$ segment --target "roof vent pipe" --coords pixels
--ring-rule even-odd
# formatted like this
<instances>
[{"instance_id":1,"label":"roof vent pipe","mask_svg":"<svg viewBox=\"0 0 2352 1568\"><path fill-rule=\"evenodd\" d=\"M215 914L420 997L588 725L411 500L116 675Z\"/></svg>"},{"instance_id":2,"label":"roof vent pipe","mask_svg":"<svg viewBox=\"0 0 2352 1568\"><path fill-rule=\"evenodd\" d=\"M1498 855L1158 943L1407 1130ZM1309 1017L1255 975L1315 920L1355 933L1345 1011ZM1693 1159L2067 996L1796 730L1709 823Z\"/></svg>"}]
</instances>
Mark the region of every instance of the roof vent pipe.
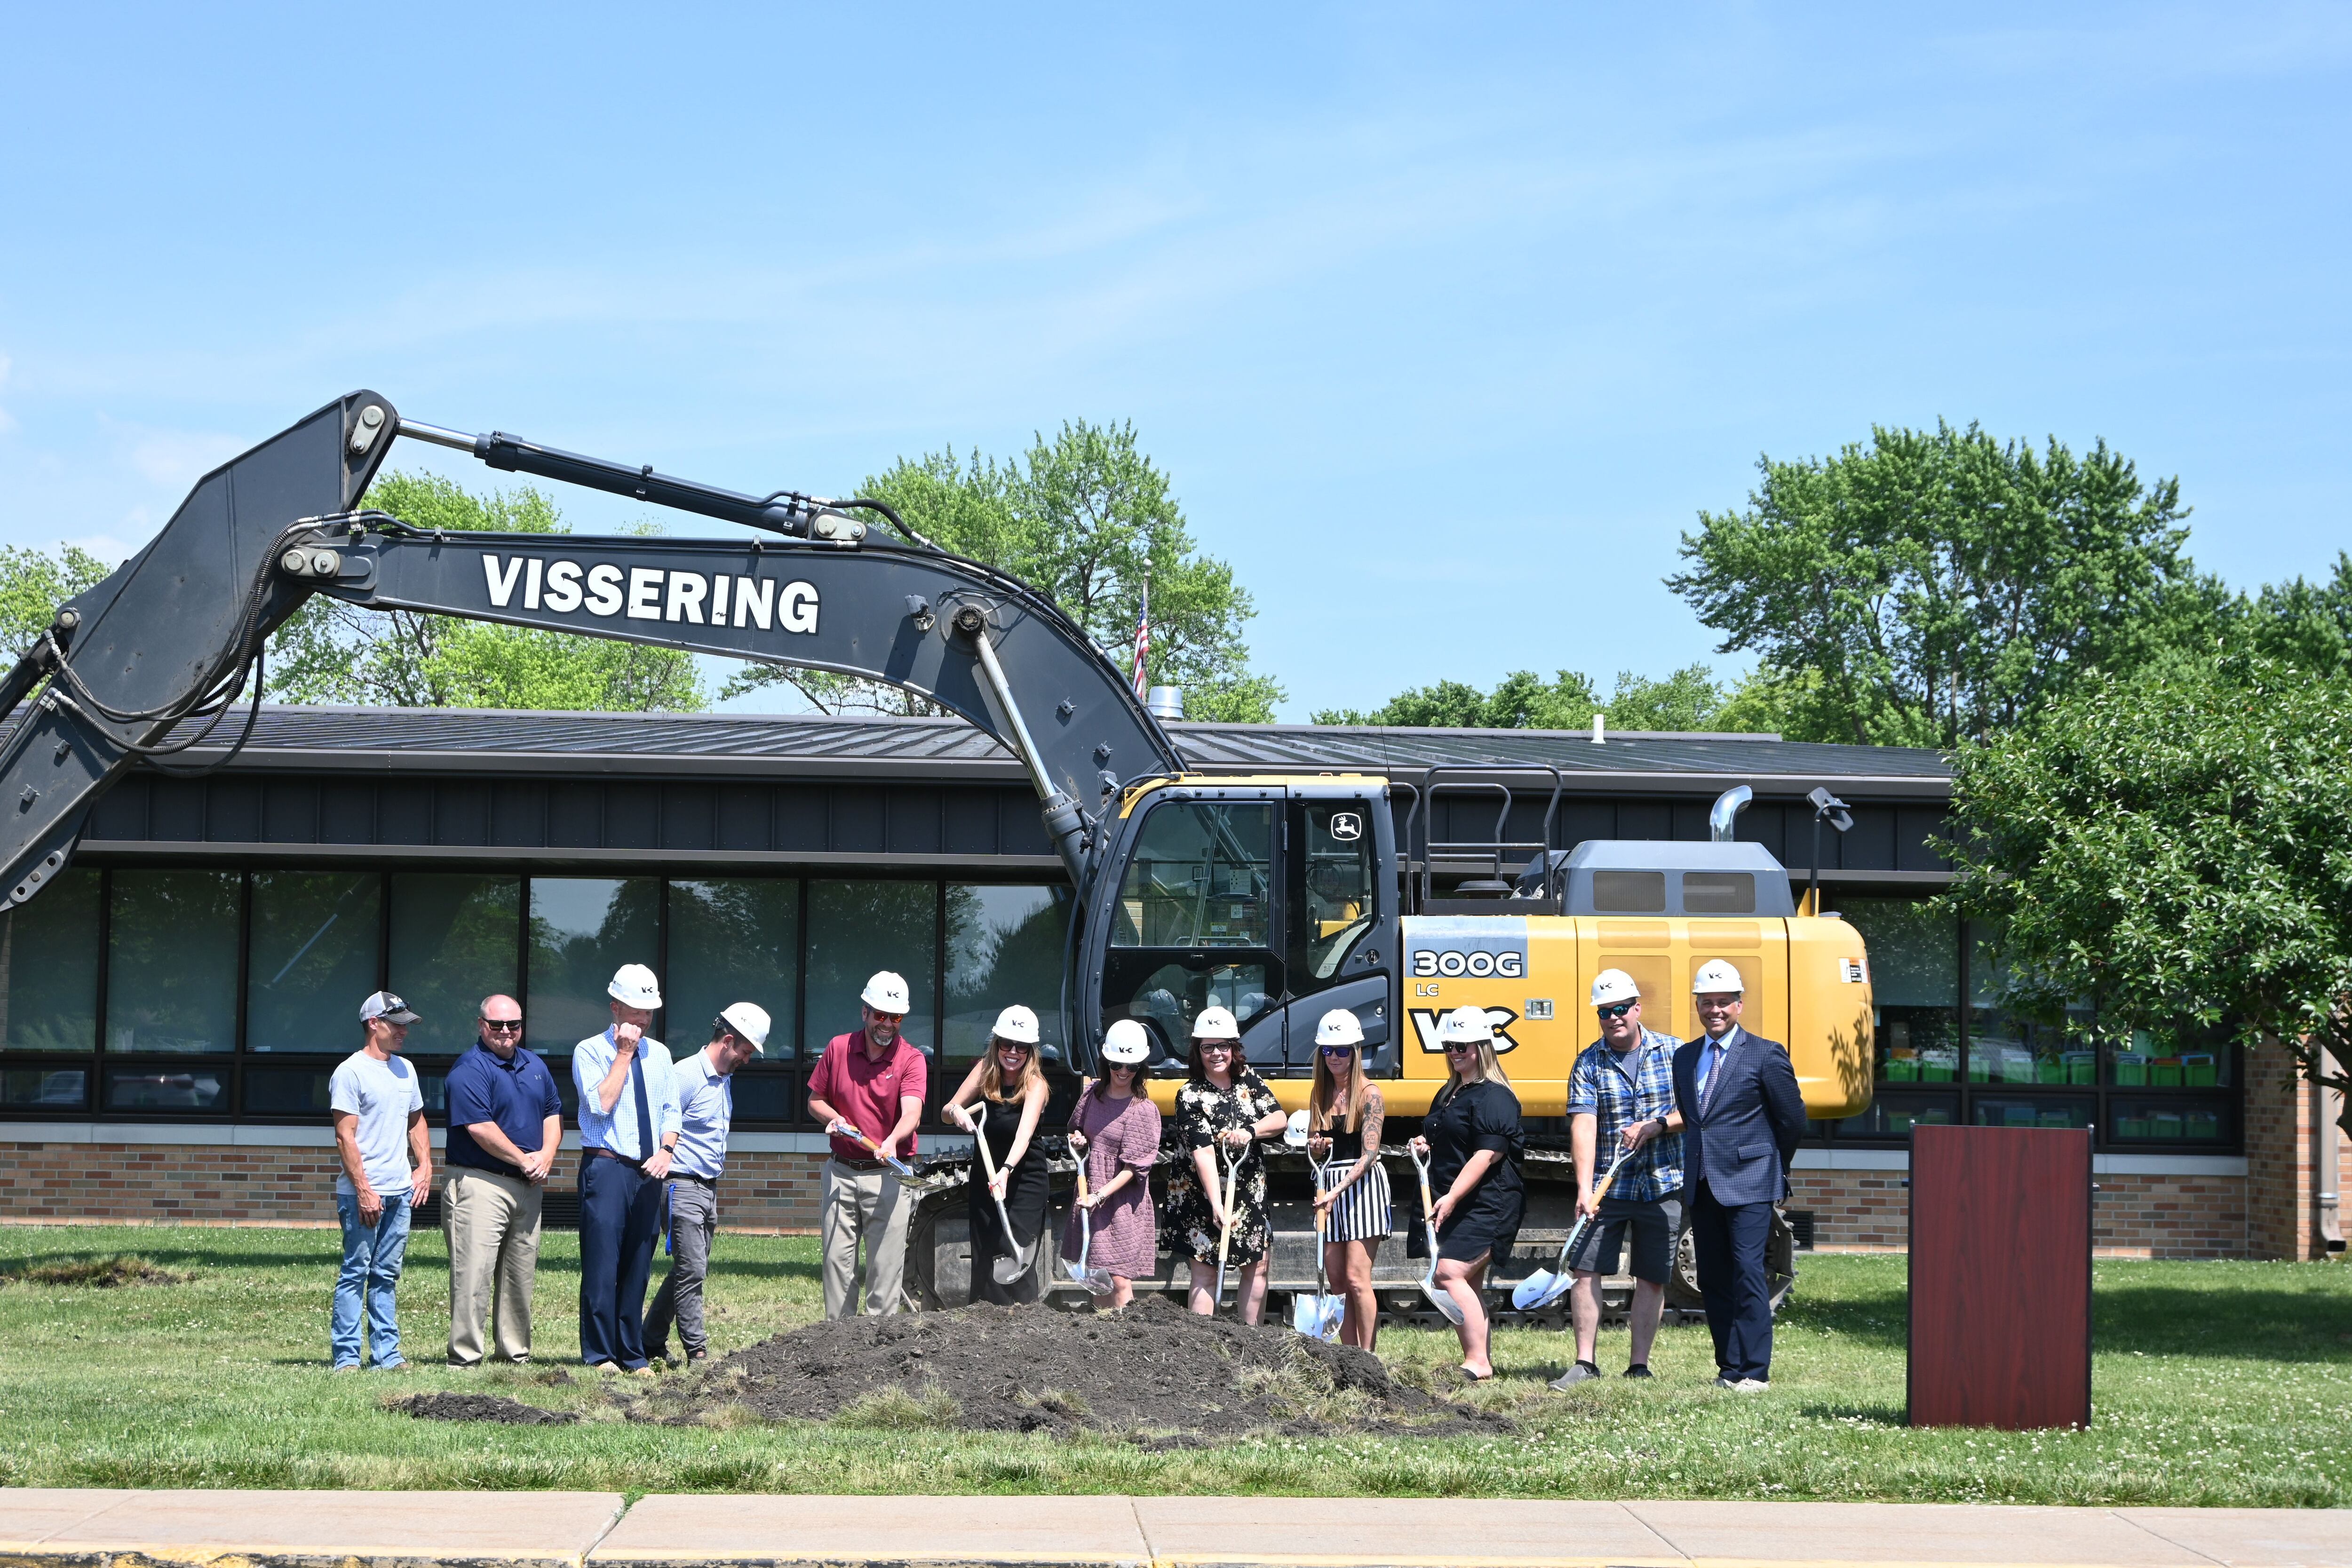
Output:
<instances>
[{"instance_id":1,"label":"roof vent pipe","mask_svg":"<svg viewBox=\"0 0 2352 1568\"><path fill-rule=\"evenodd\" d=\"M1145 704L1147 710L1154 719L1173 721L1182 719L1182 688L1171 685L1157 685L1149 688Z\"/></svg>"},{"instance_id":2,"label":"roof vent pipe","mask_svg":"<svg viewBox=\"0 0 2352 1568\"><path fill-rule=\"evenodd\" d=\"M1734 841L1736 818L1753 800L1753 790L1743 784L1726 791L1716 799L1709 813L1710 841L1726 844Z\"/></svg>"}]
</instances>

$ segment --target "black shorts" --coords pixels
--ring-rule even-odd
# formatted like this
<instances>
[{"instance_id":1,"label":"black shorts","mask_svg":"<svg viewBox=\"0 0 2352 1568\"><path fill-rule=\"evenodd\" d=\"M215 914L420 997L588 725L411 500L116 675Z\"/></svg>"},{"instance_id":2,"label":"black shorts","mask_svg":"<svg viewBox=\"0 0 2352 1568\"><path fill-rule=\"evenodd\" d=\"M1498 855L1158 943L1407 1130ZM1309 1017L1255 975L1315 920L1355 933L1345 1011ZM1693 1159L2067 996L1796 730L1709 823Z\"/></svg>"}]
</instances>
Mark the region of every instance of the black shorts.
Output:
<instances>
[{"instance_id":1,"label":"black shorts","mask_svg":"<svg viewBox=\"0 0 2352 1568\"><path fill-rule=\"evenodd\" d=\"M1612 1275L1618 1268L1623 1237L1630 1227L1632 1234L1631 1274L1638 1279L1663 1285L1670 1279L1684 1219L1683 1203L1679 1192L1652 1201L1603 1196L1596 1222L1590 1226L1569 1261L1571 1271Z\"/></svg>"}]
</instances>

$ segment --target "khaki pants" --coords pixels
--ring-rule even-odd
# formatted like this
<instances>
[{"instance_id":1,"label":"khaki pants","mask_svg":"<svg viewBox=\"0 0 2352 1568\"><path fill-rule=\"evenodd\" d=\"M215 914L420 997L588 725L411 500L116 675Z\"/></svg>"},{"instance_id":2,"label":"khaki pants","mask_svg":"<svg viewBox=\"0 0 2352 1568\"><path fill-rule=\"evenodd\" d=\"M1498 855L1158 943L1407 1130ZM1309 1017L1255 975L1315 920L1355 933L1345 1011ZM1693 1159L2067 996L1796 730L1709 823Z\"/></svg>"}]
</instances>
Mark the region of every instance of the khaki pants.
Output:
<instances>
[{"instance_id":1,"label":"khaki pants","mask_svg":"<svg viewBox=\"0 0 2352 1568\"><path fill-rule=\"evenodd\" d=\"M484 1324L490 1314L494 1282L496 1297L496 1345L498 1359L518 1363L529 1359L531 1341L530 1310L540 1234L543 1187L515 1177L468 1167L455 1167L442 1190L443 1223L449 1253L451 1320L449 1360L456 1364L475 1364L484 1358Z\"/></svg>"},{"instance_id":2,"label":"khaki pants","mask_svg":"<svg viewBox=\"0 0 2352 1568\"><path fill-rule=\"evenodd\" d=\"M866 1314L888 1315L901 1311L904 1258L910 1204L898 1176L887 1169L859 1172L830 1158L823 1168L822 1213L824 1295L827 1318L841 1319L853 1314L860 1238L866 1244Z\"/></svg>"}]
</instances>

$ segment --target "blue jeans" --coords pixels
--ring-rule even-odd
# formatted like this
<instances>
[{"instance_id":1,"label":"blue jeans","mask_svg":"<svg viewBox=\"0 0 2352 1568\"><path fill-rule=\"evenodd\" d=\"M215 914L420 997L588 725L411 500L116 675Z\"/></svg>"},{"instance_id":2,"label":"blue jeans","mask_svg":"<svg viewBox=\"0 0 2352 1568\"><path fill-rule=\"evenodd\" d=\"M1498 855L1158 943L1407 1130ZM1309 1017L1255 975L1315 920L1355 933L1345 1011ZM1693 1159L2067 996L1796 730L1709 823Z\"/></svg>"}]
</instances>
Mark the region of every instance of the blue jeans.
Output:
<instances>
[{"instance_id":1,"label":"blue jeans","mask_svg":"<svg viewBox=\"0 0 2352 1568\"><path fill-rule=\"evenodd\" d=\"M342 1231L344 1255L333 1298L331 1322L331 1360L334 1366L358 1366L362 1361L361 1333L363 1298L373 1363L380 1369L402 1363L394 1292L403 1267L411 1222L411 1196L406 1187L383 1196L383 1211L373 1228L362 1224L356 1194L338 1192L336 1201Z\"/></svg>"}]
</instances>

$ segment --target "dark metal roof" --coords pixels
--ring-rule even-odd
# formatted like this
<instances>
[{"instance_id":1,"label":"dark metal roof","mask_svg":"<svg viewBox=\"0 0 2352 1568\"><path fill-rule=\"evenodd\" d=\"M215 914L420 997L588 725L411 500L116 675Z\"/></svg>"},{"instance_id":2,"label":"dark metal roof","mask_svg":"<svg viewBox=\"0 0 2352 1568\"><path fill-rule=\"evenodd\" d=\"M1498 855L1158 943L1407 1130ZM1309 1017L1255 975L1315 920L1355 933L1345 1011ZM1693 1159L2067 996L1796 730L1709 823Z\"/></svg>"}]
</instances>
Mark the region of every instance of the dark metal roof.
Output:
<instances>
[{"instance_id":1,"label":"dark metal roof","mask_svg":"<svg viewBox=\"0 0 2352 1568\"><path fill-rule=\"evenodd\" d=\"M477 772L792 774L1018 780L1018 764L991 738L957 718L598 713L267 705L235 769L378 769ZM1177 722L1168 728L1189 762L1205 773L1371 772L1413 781L1433 766L1557 766L1571 790L1642 788L1701 790L1742 781L1779 793L1823 782L1869 794L1942 798L1950 774L1943 754L1921 749L1786 742L1775 737L1619 732L1596 744L1587 732ZM215 731L216 740L235 734L234 717Z\"/></svg>"}]
</instances>

